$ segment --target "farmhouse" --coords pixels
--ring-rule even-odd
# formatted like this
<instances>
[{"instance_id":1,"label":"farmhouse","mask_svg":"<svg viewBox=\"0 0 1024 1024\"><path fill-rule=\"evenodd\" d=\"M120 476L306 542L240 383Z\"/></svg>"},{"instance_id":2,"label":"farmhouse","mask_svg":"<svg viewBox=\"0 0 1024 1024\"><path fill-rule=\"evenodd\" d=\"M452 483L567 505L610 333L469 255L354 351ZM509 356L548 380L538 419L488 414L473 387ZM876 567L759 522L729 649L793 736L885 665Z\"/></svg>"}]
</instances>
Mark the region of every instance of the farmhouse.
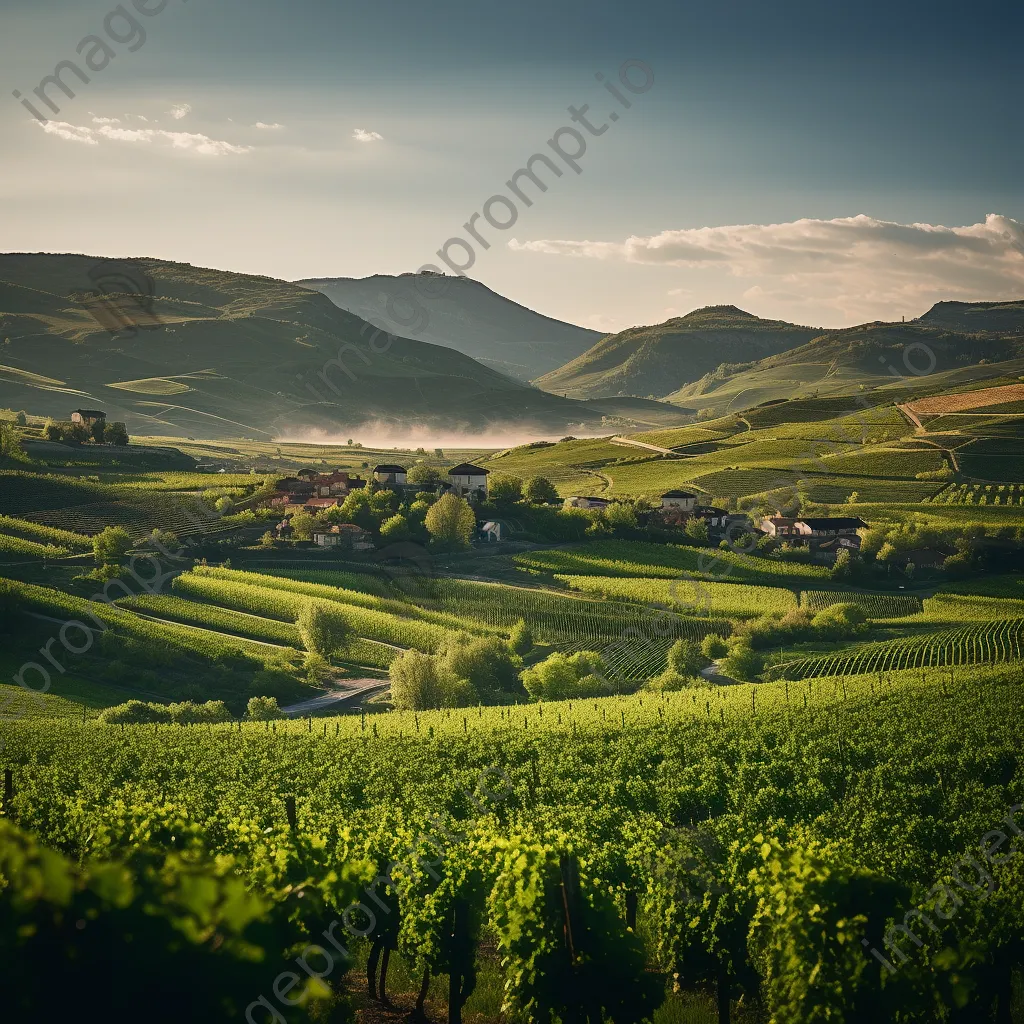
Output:
<instances>
[{"instance_id":1,"label":"farmhouse","mask_svg":"<svg viewBox=\"0 0 1024 1024\"><path fill-rule=\"evenodd\" d=\"M796 535L795 525L796 519L781 517L766 517L760 520L759 528L762 532L771 537L778 538L790 538Z\"/></svg>"},{"instance_id":2,"label":"farmhouse","mask_svg":"<svg viewBox=\"0 0 1024 1024\"><path fill-rule=\"evenodd\" d=\"M590 496L570 496L564 499L563 508L600 509L605 509L612 503L610 499Z\"/></svg>"},{"instance_id":3,"label":"farmhouse","mask_svg":"<svg viewBox=\"0 0 1024 1024\"><path fill-rule=\"evenodd\" d=\"M456 494L461 496L470 495L480 492L486 498L488 489L487 480L489 470L467 463L463 463L451 468L448 473L450 488Z\"/></svg>"},{"instance_id":4,"label":"farmhouse","mask_svg":"<svg viewBox=\"0 0 1024 1024\"><path fill-rule=\"evenodd\" d=\"M407 483L407 472L406 467L395 464L382 464L377 466L373 470L373 477L376 482L383 485L392 486L405 486Z\"/></svg>"},{"instance_id":5,"label":"farmhouse","mask_svg":"<svg viewBox=\"0 0 1024 1024\"><path fill-rule=\"evenodd\" d=\"M346 495L353 487L357 486L354 480L349 477L348 473L336 470L329 474L318 474L312 481L315 492L320 497L325 497L341 495ZM365 483L360 479L359 487Z\"/></svg>"},{"instance_id":6,"label":"farmhouse","mask_svg":"<svg viewBox=\"0 0 1024 1024\"><path fill-rule=\"evenodd\" d=\"M697 496L693 493L680 490L671 490L661 495L661 509L674 509L685 512L692 512L695 508L697 500Z\"/></svg>"},{"instance_id":7,"label":"farmhouse","mask_svg":"<svg viewBox=\"0 0 1024 1024\"><path fill-rule=\"evenodd\" d=\"M105 424L106 420L106 412L97 410L76 409L71 414L71 422L85 427L91 430L94 424L98 423Z\"/></svg>"},{"instance_id":8,"label":"farmhouse","mask_svg":"<svg viewBox=\"0 0 1024 1024\"><path fill-rule=\"evenodd\" d=\"M351 524L338 524L328 527L317 527L312 532L312 540L315 545L324 548L343 548L354 551L360 551L373 550L374 546L370 534L357 525Z\"/></svg>"},{"instance_id":9,"label":"farmhouse","mask_svg":"<svg viewBox=\"0 0 1024 1024\"><path fill-rule=\"evenodd\" d=\"M812 547L835 538L854 538L857 542L856 546L859 547L859 538L857 534L858 529L866 528L867 524L857 517L814 517L798 519L793 526L797 536L809 540Z\"/></svg>"}]
</instances>

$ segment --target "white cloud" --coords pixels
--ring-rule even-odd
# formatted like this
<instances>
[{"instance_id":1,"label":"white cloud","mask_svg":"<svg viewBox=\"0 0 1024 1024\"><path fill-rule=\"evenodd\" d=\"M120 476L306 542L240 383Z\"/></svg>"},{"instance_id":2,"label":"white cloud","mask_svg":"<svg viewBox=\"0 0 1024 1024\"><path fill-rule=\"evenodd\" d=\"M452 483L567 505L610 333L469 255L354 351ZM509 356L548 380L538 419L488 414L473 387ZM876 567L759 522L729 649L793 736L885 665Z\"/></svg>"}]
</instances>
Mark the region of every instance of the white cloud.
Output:
<instances>
[{"instance_id":1,"label":"white cloud","mask_svg":"<svg viewBox=\"0 0 1024 1024\"><path fill-rule=\"evenodd\" d=\"M181 104L175 104L168 112L173 119L179 120L185 117L192 112L192 106L186 102Z\"/></svg>"},{"instance_id":2,"label":"white cloud","mask_svg":"<svg viewBox=\"0 0 1024 1024\"><path fill-rule=\"evenodd\" d=\"M63 139L97 145L100 140L133 143L164 143L175 149L191 150L206 156L218 156L230 154L244 154L250 152L253 147L236 145L222 140L216 140L200 133L172 132L160 129L133 129L114 127L109 124L102 124L98 129L82 126L76 126L62 122L45 122L40 125L47 132Z\"/></svg>"},{"instance_id":3,"label":"white cloud","mask_svg":"<svg viewBox=\"0 0 1024 1024\"><path fill-rule=\"evenodd\" d=\"M93 123L100 124L120 124L120 119L116 118L102 117L94 116L92 119Z\"/></svg>"},{"instance_id":4,"label":"white cloud","mask_svg":"<svg viewBox=\"0 0 1024 1024\"><path fill-rule=\"evenodd\" d=\"M547 239L521 243L513 239L507 244L516 251L698 270L718 270L728 276L749 280L744 297L770 299L775 303L834 309L853 321L888 317L910 310L922 311L938 299L973 300L1011 298L1024 296L1024 223L992 213L984 222L960 227L889 222L863 215L829 220L803 219L786 223L762 225L751 224L664 231L654 236L632 236L621 242Z\"/></svg>"},{"instance_id":5,"label":"white cloud","mask_svg":"<svg viewBox=\"0 0 1024 1024\"><path fill-rule=\"evenodd\" d=\"M383 141L383 136L375 131L368 131L361 128L355 128L352 135L353 139L360 142L368 142Z\"/></svg>"},{"instance_id":6,"label":"white cloud","mask_svg":"<svg viewBox=\"0 0 1024 1024\"><path fill-rule=\"evenodd\" d=\"M42 122L37 122L45 132L66 140L80 142L91 145L98 145L93 136L93 130L87 127L78 127L65 122L56 122L52 121Z\"/></svg>"},{"instance_id":7,"label":"white cloud","mask_svg":"<svg viewBox=\"0 0 1024 1024\"><path fill-rule=\"evenodd\" d=\"M265 130L276 130L283 129L285 126L279 123L266 123L259 121L252 126L258 129Z\"/></svg>"}]
</instances>

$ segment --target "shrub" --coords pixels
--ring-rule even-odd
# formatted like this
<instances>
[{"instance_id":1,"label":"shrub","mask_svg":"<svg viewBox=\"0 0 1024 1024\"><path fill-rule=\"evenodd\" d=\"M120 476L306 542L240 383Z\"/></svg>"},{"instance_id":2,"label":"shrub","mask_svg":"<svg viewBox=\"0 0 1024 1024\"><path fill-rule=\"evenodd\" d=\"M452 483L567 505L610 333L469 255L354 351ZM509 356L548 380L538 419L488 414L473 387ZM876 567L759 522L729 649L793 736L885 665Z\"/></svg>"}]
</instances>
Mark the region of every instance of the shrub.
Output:
<instances>
[{"instance_id":1,"label":"shrub","mask_svg":"<svg viewBox=\"0 0 1024 1024\"><path fill-rule=\"evenodd\" d=\"M413 650L407 650L392 662L389 669L389 677L391 684L391 699L394 707L404 710L422 710L439 707L441 702L441 687L438 677L438 663L435 657Z\"/></svg>"},{"instance_id":2,"label":"shrub","mask_svg":"<svg viewBox=\"0 0 1024 1024\"><path fill-rule=\"evenodd\" d=\"M643 689L661 692L675 692L686 689L708 687L713 685L709 680L697 674L688 675L679 673L669 668L660 674L648 680Z\"/></svg>"},{"instance_id":3,"label":"shrub","mask_svg":"<svg viewBox=\"0 0 1024 1024\"><path fill-rule=\"evenodd\" d=\"M693 517L689 519L686 525L685 530L687 537L698 544L708 544L709 532L707 522L703 519Z\"/></svg>"},{"instance_id":4,"label":"shrub","mask_svg":"<svg viewBox=\"0 0 1024 1024\"><path fill-rule=\"evenodd\" d=\"M603 660L597 652L581 651L569 656L557 651L543 661L522 673L521 680L529 695L535 700L548 701L607 695L613 691L603 677Z\"/></svg>"},{"instance_id":5,"label":"shrub","mask_svg":"<svg viewBox=\"0 0 1024 1024\"><path fill-rule=\"evenodd\" d=\"M711 660L716 660L726 655L729 649L726 641L720 636L716 634L709 634L702 639L700 646L700 650L702 655Z\"/></svg>"},{"instance_id":6,"label":"shrub","mask_svg":"<svg viewBox=\"0 0 1024 1024\"><path fill-rule=\"evenodd\" d=\"M219 700L212 700L202 704L191 701L185 701L171 704L167 709L173 722L179 724L219 723L230 721L232 716L225 703Z\"/></svg>"},{"instance_id":7,"label":"shrub","mask_svg":"<svg viewBox=\"0 0 1024 1024\"><path fill-rule=\"evenodd\" d=\"M490 499L497 503L512 503L520 501L523 496L523 481L517 477L506 475L496 476L490 480L488 491Z\"/></svg>"},{"instance_id":8,"label":"shrub","mask_svg":"<svg viewBox=\"0 0 1024 1024\"><path fill-rule=\"evenodd\" d=\"M95 559L98 564L112 564L120 560L130 549L132 545L131 535L123 527L115 526L108 526L93 538L93 548Z\"/></svg>"},{"instance_id":9,"label":"shrub","mask_svg":"<svg viewBox=\"0 0 1024 1024\"><path fill-rule=\"evenodd\" d=\"M684 638L676 641L670 649L667 656L667 670L683 676L693 676L698 675L707 662L707 658L702 654L701 649L696 641Z\"/></svg>"},{"instance_id":10,"label":"shrub","mask_svg":"<svg viewBox=\"0 0 1024 1024\"><path fill-rule=\"evenodd\" d=\"M829 574L831 579L839 580L848 578L851 574L851 554L848 548L841 548L838 553L835 562L831 568Z\"/></svg>"},{"instance_id":11,"label":"shrub","mask_svg":"<svg viewBox=\"0 0 1024 1024\"><path fill-rule=\"evenodd\" d=\"M283 718L283 713L280 709L276 697L259 696L250 698L247 704L246 718L253 721L264 721Z\"/></svg>"},{"instance_id":12,"label":"shrub","mask_svg":"<svg viewBox=\"0 0 1024 1024\"><path fill-rule=\"evenodd\" d=\"M721 661L720 670L722 674L742 681L755 681L764 666L762 657L756 652L746 638L736 638L730 646L727 656Z\"/></svg>"},{"instance_id":13,"label":"shrub","mask_svg":"<svg viewBox=\"0 0 1024 1024\"><path fill-rule=\"evenodd\" d=\"M145 724L159 722L170 722L172 718L170 709L161 705L151 704L136 700L132 700L123 704L107 708L100 713L99 720L106 724Z\"/></svg>"},{"instance_id":14,"label":"shrub","mask_svg":"<svg viewBox=\"0 0 1024 1024\"><path fill-rule=\"evenodd\" d=\"M812 620L812 626L823 639L844 639L867 631L866 614L859 605L851 603L840 603L828 607L817 613Z\"/></svg>"}]
</instances>

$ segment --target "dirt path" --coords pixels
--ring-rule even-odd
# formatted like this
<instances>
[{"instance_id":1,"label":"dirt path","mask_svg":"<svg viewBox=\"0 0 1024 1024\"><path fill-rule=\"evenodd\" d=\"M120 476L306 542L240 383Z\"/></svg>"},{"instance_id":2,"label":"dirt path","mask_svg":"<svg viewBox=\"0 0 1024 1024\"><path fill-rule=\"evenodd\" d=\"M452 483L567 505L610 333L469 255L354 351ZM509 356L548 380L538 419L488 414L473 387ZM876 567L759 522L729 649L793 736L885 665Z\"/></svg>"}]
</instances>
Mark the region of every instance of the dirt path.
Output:
<instances>
[{"instance_id":1,"label":"dirt path","mask_svg":"<svg viewBox=\"0 0 1024 1024\"><path fill-rule=\"evenodd\" d=\"M662 454L667 454L672 455L676 453L671 449L627 438L617 434L609 439L610 443L625 446L632 446L656 452Z\"/></svg>"},{"instance_id":2,"label":"dirt path","mask_svg":"<svg viewBox=\"0 0 1024 1024\"><path fill-rule=\"evenodd\" d=\"M719 684L739 684L740 681L722 674L719 670L721 664L721 660L716 660L700 671L700 675L710 681L713 681Z\"/></svg>"}]
</instances>

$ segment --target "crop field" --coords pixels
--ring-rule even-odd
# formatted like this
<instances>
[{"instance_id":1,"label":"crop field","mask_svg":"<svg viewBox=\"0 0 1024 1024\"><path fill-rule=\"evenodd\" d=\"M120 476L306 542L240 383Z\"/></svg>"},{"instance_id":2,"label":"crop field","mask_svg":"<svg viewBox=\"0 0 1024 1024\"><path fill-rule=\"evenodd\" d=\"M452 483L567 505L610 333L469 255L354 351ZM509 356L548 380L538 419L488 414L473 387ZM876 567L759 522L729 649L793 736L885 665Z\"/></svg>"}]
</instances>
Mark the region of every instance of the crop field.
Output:
<instances>
[{"instance_id":1,"label":"crop field","mask_svg":"<svg viewBox=\"0 0 1024 1024\"><path fill-rule=\"evenodd\" d=\"M885 671L1003 662L1019 660L1024 652L1024 617L991 621L888 641L861 644L830 655L805 658L774 667L775 672L790 679L802 679L821 676L842 676Z\"/></svg>"},{"instance_id":2,"label":"crop field","mask_svg":"<svg viewBox=\"0 0 1024 1024\"><path fill-rule=\"evenodd\" d=\"M867 594L854 591L828 590L804 590L801 595L800 606L813 613L833 605L843 603L852 603L858 605L870 619L900 618L917 614L922 611L922 599L915 595L893 594Z\"/></svg>"},{"instance_id":3,"label":"crop field","mask_svg":"<svg viewBox=\"0 0 1024 1024\"><path fill-rule=\"evenodd\" d=\"M827 578L827 569L818 565L772 560L734 552L630 541L604 540L573 548L541 549L514 556L513 561L522 568L555 574L631 577L684 578L688 573L697 578L728 579L743 582L776 583Z\"/></svg>"},{"instance_id":4,"label":"crop field","mask_svg":"<svg viewBox=\"0 0 1024 1024\"><path fill-rule=\"evenodd\" d=\"M557 579L576 591L618 600L626 600L657 607L669 608L676 612L707 616L749 618L768 613L782 614L798 606L793 591L780 588L702 581L627 578L617 577L557 575Z\"/></svg>"},{"instance_id":5,"label":"crop field","mask_svg":"<svg viewBox=\"0 0 1024 1024\"><path fill-rule=\"evenodd\" d=\"M964 474L980 479L1006 481L1024 481L1024 453L1019 438L1014 436L980 438L958 450L957 455Z\"/></svg>"},{"instance_id":6,"label":"crop field","mask_svg":"<svg viewBox=\"0 0 1024 1024\"><path fill-rule=\"evenodd\" d=\"M1024 593L1018 598L940 593L923 601L924 618L945 621L991 620L1008 617L1017 617L1024 618Z\"/></svg>"},{"instance_id":7,"label":"crop field","mask_svg":"<svg viewBox=\"0 0 1024 1024\"><path fill-rule=\"evenodd\" d=\"M706 426L689 426L644 432L628 435L635 440L667 448L676 448L697 443L722 440L743 429L742 425L737 419L730 428L723 423L719 429Z\"/></svg>"},{"instance_id":8,"label":"crop field","mask_svg":"<svg viewBox=\"0 0 1024 1024\"><path fill-rule=\"evenodd\" d=\"M0 533L0 555L25 556L34 559L56 558L65 557L72 553L70 549L49 543L44 544L8 534Z\"/></svg>"}]
</instances>

